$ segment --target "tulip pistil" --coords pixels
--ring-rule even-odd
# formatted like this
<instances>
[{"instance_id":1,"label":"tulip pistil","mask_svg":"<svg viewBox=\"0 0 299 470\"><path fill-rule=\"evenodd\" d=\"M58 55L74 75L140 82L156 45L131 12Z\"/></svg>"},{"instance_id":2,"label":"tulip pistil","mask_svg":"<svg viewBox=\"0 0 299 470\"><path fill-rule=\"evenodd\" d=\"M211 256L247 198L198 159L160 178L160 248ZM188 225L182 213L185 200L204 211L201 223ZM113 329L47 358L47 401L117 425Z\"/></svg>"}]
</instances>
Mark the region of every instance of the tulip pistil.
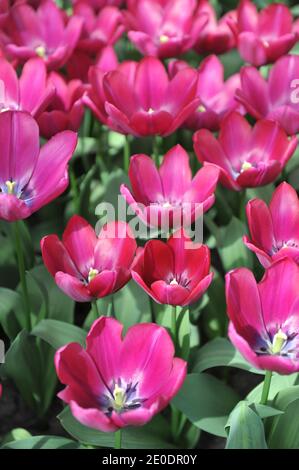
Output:
<instances>
[{"instance_id":1,"label":"tulip pistil","mask_svg":"<svg viewBox=\"0 0 299 470\"><path fill-rule=\"evenodd\" d=\"M251 168L252 168L252 164L250 162L244 161L246 162L243 162L241 169L241 173Z\"/></svg>"},{"instance_id":2,"label":"tulip pistil","mask_svg":"<svg viewBox=\"0 0 299 470\"><path fill-rule=\"evenodd\" d=\"M280 328L277 333L274 335L272 345L272 353L275 354L279 354L284 346L287 340L288 340L288 337Z\"/></svg>"},{"instance_id":3,"label":"tulip pistil","mask_svg":"<svg viewBox=\"0 0 299 470\"><path fill-rule=\"evenodd\" d=\"M91 282L96 276L99 272L98 270L94 268L90 268L88 275L88 282Z\"/></svg>"},{"instance_id":4,"label":"tulip pistil","mask_svg":"<svg viewBox=\"0 0 299 470\"><path fill-rule=\"evenodd\" d=\"M167 35L163 34L162 34L159 39L160 43L167 43L169 41L169 37Z\"/></svg>"},{"instance_id":5,"label":"tulip pistil","mask_svg":"<svg viewBox=\"0 0 299 470\"><path fill-rule=\"evenodd\" d=\"M206 110L205 106L201 104L197 109L198 112L202 113L206 111Z\"/></svg>"},{"instance_id":6,"label":"tulip pistil","mask_svg":"<svg viewBox=\"0 0 299 470\"><path fill-rule=\"evenodd\" d=\"M173 285L178 285L179 284L177 280L174 278L170 281L170 283L168 284Z\"/></svg>"},{"instance_id":7,"label":"tulip pistil","mask_svg":"<svg viewBox=\"0 0 299 470\"><path fill-rule=\"evenodd\" d=\"M147 112L149 113L147 114L153 114L155 112L153 108L150 107Z\"/></svg>"},{"instance_id":8,"label":"tulip pistil","mask_svg":"<svg viewBox=\"0 0 299 470\"><path fill-rule=\"evenodd\" d=\"M126 390L116 384L114 388L113 395L114 399L113 406L116 411L119 411L123 409L125 404L126 398Z\"/></svg>"},{"instance_id":9,"label":"tulip pistil","mask_svg":"<svg viewBox=\"0 0 299 470\"><path fill-rule=\"evenodd\" d=\"M8 181L10 180L6 181L5 183L7 187L7 193L10 194L14 194L15 190L15 188L16 182L14 181Z\"/></svg>"},{"instance_id":10,"label":"tulip pistil","mask_svg":"<svg viewBox=\"0 0 299 470\"><path fill-rule=\"evenodd\" d=\"M41 46L36 47L35 51L39 57L44 58L46 55L46 49L45 47L41 45Z\"/></svg>"}]
</instances>

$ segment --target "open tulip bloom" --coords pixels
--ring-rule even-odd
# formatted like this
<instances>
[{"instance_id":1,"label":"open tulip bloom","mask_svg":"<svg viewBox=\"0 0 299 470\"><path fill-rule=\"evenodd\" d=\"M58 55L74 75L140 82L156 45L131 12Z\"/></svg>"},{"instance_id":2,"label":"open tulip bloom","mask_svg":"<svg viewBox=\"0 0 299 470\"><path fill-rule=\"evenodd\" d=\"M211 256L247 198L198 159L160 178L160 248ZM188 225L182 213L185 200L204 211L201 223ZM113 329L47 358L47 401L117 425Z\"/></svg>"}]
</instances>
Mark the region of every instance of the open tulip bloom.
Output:
<instances>
[{"instance_id":1,"label":"open tulip bloom","mask_svg":"<svg viewBox=\"0 0 299 470\"><path fill-rule=\"evenodd\" d=\"M19 111L8 111L0 113L0 142L1 150L0 157L1 161L0 170L0 218L9 221L14 221L26 218L57 197L65 190L68 185L67 165L73 154L77 143L77 136L74 132L66 131L57 134L40 149L39 138L39 129L37 124L30 114Z\"/></svg>"},{"instance_id":2,"label":"open tulip bloom","mask_svg":"<svg viewBox=\"0 0 299 470\"><path fill-rule=\"evenodd\" d=\"M279 122L289 135L296 134L299 130L299 104L298 89L299 67L299 56L295 55L288 55L282 57L274 64L269 73L267 81L256 68L250 66L242 68L240 73L241 79L241 89L236 91L236 98L246 109L250 115L257 119L267 118Z\"/></svg>"},{"instance_id":3,"label":"open tulip bloom","mask_svg":"<svg viewBox=\"0 0 299 470\"><path fill-rule=\"evenodd\" d=\"M248 223L251 239L245 235L244 240L247 247L254 252L263 266L268 267L273 261L286 256L292 258L299 264L299 203L296 191L288 183L282 182L273 193L272 198L268 207L264 201L259 199L254 199L249 201L246 207Z\"/></svg>"},{"instance_id":4,"label":"open tulip bloom","mask_svg":"<svg viewBox=\"0 0 299 470\"><path fill-rule=\"evenodd\" d=\"M252 128L246 119L236 112L231 112L221 123L218 140L209 130L201 129L194 134L194 148L199 161L213 163L221 170L220 180L223 185L233 190L239 191L243 188L262 186L274 181L278 176L295 151L298 142L296 136L289 138L284 130L277 122L268 120L260 120Z\"/></svg>"},{"instance_id":5,"label":"open tulip bloom","mask_svg":"<svg viewBox=\"0 0 299 470\"><path fill-rule=\"evenodd\" d=\"M257 284L251 271L245 268L240 268L230 272L226 276L226 289L227 309L230 320L229 329L229 337L235 346L249 362L257 368L273 371L283 374L290 374L299 371L299 350L298 317L299 293L298 289L299 281L299 267L291 258L283 258L273 263L267 270L262 280Z\"/></svg>"},{"instance_id":6,"label":"open tulip bloom","mask_svg":"<svg viewBox=\"0 0 299 470\"><path fill-rule=\"evenodd\" d=\"M135 325L128 330L124 338L122 338L122 326L116 319L102 317L93 323L86 340L86 350L77 343L70 343L58 350L55 356L55 363L57 374L61 382L67 387L57 395L70 406L71 412L78 421L88 427L106 432L113 432L130 425L140 426L150 421L152 417L166 407L170 401L176 394L183 383L186 373L186 362L179 358L174 357L174 348L171 338L165 329L157 325L149 323Z\"/></svg>"},{"instance_id":7,"label":"open tulip bloom","mask_svg":"<svg viewBox=\"0 0 299 470\"><path fill-rule=\"evenodd\" d=\"M219 178L219 170L212 165L206 165L198 171L193 180L190 167L188 154L179 144L167 152L159 169L155 165L151 157L143 154L132 156L130 160L129 175L132 188L132 193L124 183L119 190L133 210L146 225L168 229L174 227L178 228L187 224L189 228L196 218L200 216L211 207L215 199L214 192Z\"/></svg>"},{"instance_id":8,"label":"open tulip bloom","mask_svg":"<svg viewBox=\"0 0 299 470\"><path fill-rule=\"evenodd\" d=\"M208 289L213 277L213 273L209 273L210 269L210 252L208 247L204 245L193 243L182 228L171 236L166 243L159 240L149 240L137 257L137 261L132 270L132 277L157 303L166 304L174 306L187 306L197 301L204 293Z\"/></svg>"},{"instance_id":9,"label":"open tulip bloom","mask_svg":"<svg viewBox=\"0 0 299 470\"><path fill-rule=\"evenodd\" d=\"M62 241L55 235L46 236L41 241L41 248L44 263L60 289L73 299L79 302L86 302L101 297L107 296L123 287L131 279L131 267L134 260L137 245L128 225L123 222L111 222L104 226L98 236L93 228L81 217L75 215L69 221L63 235Z\"/></svg>"},{"instance_id":10,"label":"open tulip bloom","mask_svg":"<svg viewBox=\"0 0 299 470\"><path fill-rule=\"evenodd\" d=\"M292 14L287 6L282 4L275 4L269 5L259 13L255 5L249 0L241 0L240 4L238 8L237 21L235 25L233 21L229 22L236 33L239 53L244 60L258 67L265 64L274 62L280 57L288 53L298 40L298 36L294 29Z\"/></svg>"}]
</instances>

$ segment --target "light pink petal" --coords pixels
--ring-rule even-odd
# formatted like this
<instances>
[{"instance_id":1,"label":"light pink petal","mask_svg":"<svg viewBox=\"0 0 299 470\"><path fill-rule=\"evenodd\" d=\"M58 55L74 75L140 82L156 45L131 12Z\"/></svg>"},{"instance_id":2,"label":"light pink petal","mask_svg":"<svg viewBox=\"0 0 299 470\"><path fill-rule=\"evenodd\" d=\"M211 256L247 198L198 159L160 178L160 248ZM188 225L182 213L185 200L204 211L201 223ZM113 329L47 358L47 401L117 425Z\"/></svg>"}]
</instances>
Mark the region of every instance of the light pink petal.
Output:
<instances>
[{"instance_id":1,"label":"light pink petal","mask_svg":"<svg viewBox=\"0 0 299 470\"><path fill-rule=\"evenodd\" d=\"M168 85L168 75L162 62L155 58L151 57L147 57L142 59L137 68L136 75L135 91L138 97L139 102L145 111L151 110L159 110L165 101L165 96Z\"/></svg>"},{"instance_id":2,"label":"light pink petal","mask_svg":"<svg viewBox=\"0 0 299 470\"><path fill-rule=\"evenodd\" d=\"M146 205L152 202L156 202L163 199L163 191L159 173L153 161L153 159L146 155L142 154L134 155L130 158L129 174L130 181L135 199L139 202Z\"/></svg>"},{"instance_id":3,"label":"light pink petal","mask_svg":"<svg viewBox=\"0 0 299 470\"><path fill-rule=\"evenodd\" d=\"M273 228L277 242L283 243L289 241L299 242L299 203L297 194L294 188L287 183L283 181L274 192L269 206L273 222Z\"/></svg>"},{"instance_id":4,"label":"light pink petal","mask_svg":"<svg viewBox=\"0 0 299 470\"><path fill-rule=\"evenodd\" d=\"M62 272L57 272L55 275L55 281L58 286L63 292L74 300L78 302L88 302L94 299L93 298L85 284L76 277L66 273Z\"/></svg>"},{"instance_id":5,"label":"light pink petal","mask_svg":"<svg viewBox=\"0 0 299 470\"><path fill-rule=\"evenodd\" d=\"M57 235L50 235L42 238L41 243L41 250L44 263L51 275L54 276L59 271L67 273L75 277L79 277L79 273L70 256L62 242L59 239Z\"/></svg>"},{"instance_id":6,"label":"light pink petal","mask_svg":"<svg viewBox=\"0 0 299 470\"><path fill-rule=\"evenodd\" d=\"M115 425L111 419L106 416L103 412L98 409L94 408L84 408L79 405L74 401L70 401L70 408L73 415L80 423L90 428L105 432L113 432L118 431L119 427Z\"/></svg>"},{"instance_id":7,"label":"light pink petal","mask_svg":"<svg viewBox=\"0 0 299 470\"><path fill-rule=\"evenodd\" d=\"M189 160L189 156L185 150L180 145L176 145L166 153L159 171L163 187L164 196L166 200L173 201L180 201L185 193L190 187L192 176Z\"/></svg>"},{"instance_id":8,"label":"light pink petal","mask_svg":"<svg viewBox=\"0 0 299 470\"><path fill-rule=\"evenodd\" d=\"M265 202L259 199L254 199L249 201L246 207L247 219L252 243L263 250L268 253L272 251L273 246L275 245L275 241L271 214Z\"/></svg>"},{"instance_id":9,"label":"light pink petal","mask_svg":"<svg viewBox=\"0 0 299 470\"><path fill-rule=\"evenodd\" d=\"M0 193L0 218L5 220L11 222L18 220L24 219L30 216L32 212L31 208L26 205L25 202L20 199L18 199L15 195L9 194Z\"/></svg>"}]
</instances>

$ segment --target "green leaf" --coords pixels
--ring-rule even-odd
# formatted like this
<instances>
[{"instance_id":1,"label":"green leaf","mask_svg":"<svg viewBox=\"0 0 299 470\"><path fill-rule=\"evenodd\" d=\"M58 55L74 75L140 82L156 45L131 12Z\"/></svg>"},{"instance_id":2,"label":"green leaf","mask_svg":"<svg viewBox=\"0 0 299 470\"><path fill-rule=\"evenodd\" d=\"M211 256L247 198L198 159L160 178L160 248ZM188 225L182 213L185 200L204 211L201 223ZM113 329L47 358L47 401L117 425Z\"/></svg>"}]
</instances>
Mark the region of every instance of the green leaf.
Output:
<instances>
[{"instance_id":1,"label":"green leaf","mask_svg":"<svg viewBox=\"0 0 299 470\"><path fill-rule=\"evenodd\" d=\"M195 360L194 372L202 372L210 368L222 366L229 366L249 371L258 374L263 374L263 371L256 369L249 364L226 338L216 338L207 343L201 348L199 350L196 355Z\"/></svg>"},{"instance_id":2,"label":"green leaf","mask_svg":"<svg viewBox=\"0 0 299 470\"><path fill-rule=\"evenodd\" d=\"M232 218L229 224L221 229L221 245L219 248L219 253L225 271L228 271L234 268L246 266L246 267L251 268L253 267L253 257L252 253L248 250L244 244L242 239L243 235L247 232L245 224L235 217Z\"/></svg>"},{"instance_id":3,"label":"green leaf","mask_svg":"<svg viewBox=\"0 0 299 470\"><path fill-rule=\"evenodd\" d=\"M278 449L299 449L299 398L296 399L289 402L284 410L284 414L275 418L274 418L270 432L268 440L269 444L269 448ZM298 389L295 394L298 396Z\"/></svg>"},{"instance_id":4,"label":"green leaf","mask_svg":"<svg viewBox=\"0 0 299 470\"><path fill-rule=\"evenodd\" d=\"M284 413L280 410L271 406L259 404L257 403L252 403L254 404L250 404L250 406L262 419L271 417L283 414Z\"/></svg>"},{"instance_id":5,"label":"green leaf","mask_svg":"<svg viewBox=\"0 0 299 470\"><path fill-rule=\"evenodd\" d=\"M227 325L226 303L224 291L225 292L223 279L218 272L214 269L214 277L213 281L210 286L207 294L209 301L203 310L203 326L206 334L208 338L213 338L221 336L226 335Z\"/></svg>"},{"instance_id":6,"label":"green leaf","mask_svg":"<svg viewBox=\"0 0 299 470\"><path fill-rule=\"evenodd\" d=\"M20 330L25 327L25 319L23 310L22 305L22 299L19 293L15 291L2 287L0 287L0 323L6 334L11 340L15 338Z\"/></svg>"},{"instance_id":7,"label":"green leaf","mask_svg":"<svg viewBox=\"0 0 299 470\"><path fill-rule=\"evenodd\" d=\"M122 449L136 449L140 448L147 449L165 449L176 448L170 441L170 436L167 429L167 425L164 418L160 415L158 415L148 424L142 427L130 427L122 429ZM106 433L93 429L87 427L78 422L71 413L69 408L67 406L58 417L64 429L74 438L84 444L99 447L114 447L114 433Z\"/></svg>"},{"instance_id":8,"label":"green leaf","mask_svg":"<svg viewBox=\"0 0 299 470\"><path fill-rule=\"evenodd\" d=\"M267 447L263 423L260 417L251 408L247 402L243 401L242 400L232 412L229 417L226 427L229 431L227 440L226 449L266 449Z\"/></svg>"},{"instance_id":9,"label":"green leaf","mask_svg":"<svg viewBox=\"0 0 299 470\"><path fill-rule=\"evenodd\" d=\"M294 384L298 374L285 375L281 375L274 373L271 380L271 385L269 393L269 400L273 400L276 395L279 391L291 386ZM247 395L246 399L250 402L255 402L259 403L261 398L262 391L263 385L263 381L258 385Z\"/></svg>"},{"instance_id":10,"label":"green leaf","mask_svg":"<svg viewBox=\"0 0 299 470\"><path fill-rule=\"evenodd\" d=\"M32 331L32 335L36 336L41 338L49 344L56 350L61 347L69 343L74 342L80 343L83 347L85 345L86 331L74 325L60 321L56 320L49 319L45 319L36 325Z\"/></svg>"},{"instance_id":11,"label":"green leaf","mask_svg":"<svg viewBox=\"0 0 299 470\"><path fill-rule=\"evenodd\" d=\"M0 448L5 449L81 449L85 448L78 443L72 440L63 437L49 436L35 436L29 438L7 443Z\"/></svg>"},{"instance_id":12,"label":"green leaf","mask_svg":"<svg viewBox=\"0 0 299 470\"><path fill-rule=\"evenodd\" d=\"M87 155L91 153L96 153L98 144L98 140L92 137L79 137L75 152L74 153L73 158L79 157L83 155Z\"/></svg>"},{"instance_id":13,"label":"green leaf","mask_svg":"<svg viewBox=\"0 0 299 470\"><path fill-rule=\"evenodd\" d=\"M27 439L33 436L25 429L23 428L14 428L16 429L12 429L9 433L5 435L2 441L2 445L3 445L10 442Z\"/></svg>"},{"instance_id":14,"label":"green leaf","mask_svg":"<svg viewBox=\"0 0 299 470\"><path fill-rule=\"evenodd\" d=\"M172 404L188 417L189 420L197 427L205 431L223 437L227 437L224 428L229 414L239 400L238 395L228 386L214 377L208 374L203 373L201 374L191 374L187 376L183 385L175 398L173 399Z\"/></svg>"}]
</instances>

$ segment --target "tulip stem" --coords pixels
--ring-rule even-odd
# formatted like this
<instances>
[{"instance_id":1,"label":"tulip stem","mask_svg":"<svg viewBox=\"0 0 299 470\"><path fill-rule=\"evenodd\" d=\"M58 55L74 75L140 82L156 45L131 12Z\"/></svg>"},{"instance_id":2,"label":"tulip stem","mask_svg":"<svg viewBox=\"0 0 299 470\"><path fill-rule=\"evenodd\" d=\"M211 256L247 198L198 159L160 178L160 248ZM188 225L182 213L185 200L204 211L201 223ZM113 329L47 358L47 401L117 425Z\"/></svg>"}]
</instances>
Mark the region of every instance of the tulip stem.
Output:
<instances>
[{"instance_id":1,"label":"tulip stem","mask_svg":"<svg viewBox=\"0 0 299 470\"><path fill-rule=\"evenodd\" d=\"M267 404L270 388L272 376L272 371L266 371L264 380L261 398L260 404L265 405Z\"/></svg>"},{"instance_id":2,"label":"tulip stem","mask_svg":"<svg viewBox=\"0 0 299 470\"><path fill-rule=\"evenodd\" d=\"M125 141L123 151L123 162L124 170L127 174L129 168L130 150L130 146L129 137L127 134L125 137Z\"/></svg>"},{"instance_id":3,"label":"tulip stem","mask_svg":"<svg viewBox=\"0 0 299 470\"><path fill-rule=\"evenodd\" d=\"M122 436L121 429L119 429L119 430L115 432L115 444L114 448L117 449L121 449Z\"/></svg>"},{"instance_id":4,"label":"tulip stem","mask_svg":"<svg viewBox=\"0 0 299 470\"><path fill-rule=\"evenodd\" d=\"M99 313L98 309L97 302L96 300L92 300L91 303L92 310L93 314L93 319L95 320L99 318Z\"/></svg>"},{"instance_id":5,"label":"tulip stem","mask_svg":"<svg viewBox=\"0 0 299 470\"><path fill-rule=\"evenodd\" d=\"M13 225L14 232L15 246L15 250L17 258L19 274L23 295L23 300L25 309L26 317L25 315L26 321L26 327L29 332L31 329L31 311L30 302L26 280L24 256L22 246L20 234L19 221L16 221Z\"/></svg>"},{"instance_id":6,"label":"tulip stem","mask_svg":"<svg viewBox=\"0 0 299 470\"><path fill-rule=\"evenodd\" d=\"M174 345L176 349L177 337L177 323L176 306L172 306L171 319L171 331L172 337L174 344Z\"/></svg>"},{"instance_id":7,"label":"tulip stem","mask_svg":"<svg viewBox=\"0 0 299 470\"><path fill-rule=\"evenodd\" d=\"M158 136L155 135L153 138L153 153L154 161L158 169L159 165L159 143Z\"/></svg>"}]
</instances>

